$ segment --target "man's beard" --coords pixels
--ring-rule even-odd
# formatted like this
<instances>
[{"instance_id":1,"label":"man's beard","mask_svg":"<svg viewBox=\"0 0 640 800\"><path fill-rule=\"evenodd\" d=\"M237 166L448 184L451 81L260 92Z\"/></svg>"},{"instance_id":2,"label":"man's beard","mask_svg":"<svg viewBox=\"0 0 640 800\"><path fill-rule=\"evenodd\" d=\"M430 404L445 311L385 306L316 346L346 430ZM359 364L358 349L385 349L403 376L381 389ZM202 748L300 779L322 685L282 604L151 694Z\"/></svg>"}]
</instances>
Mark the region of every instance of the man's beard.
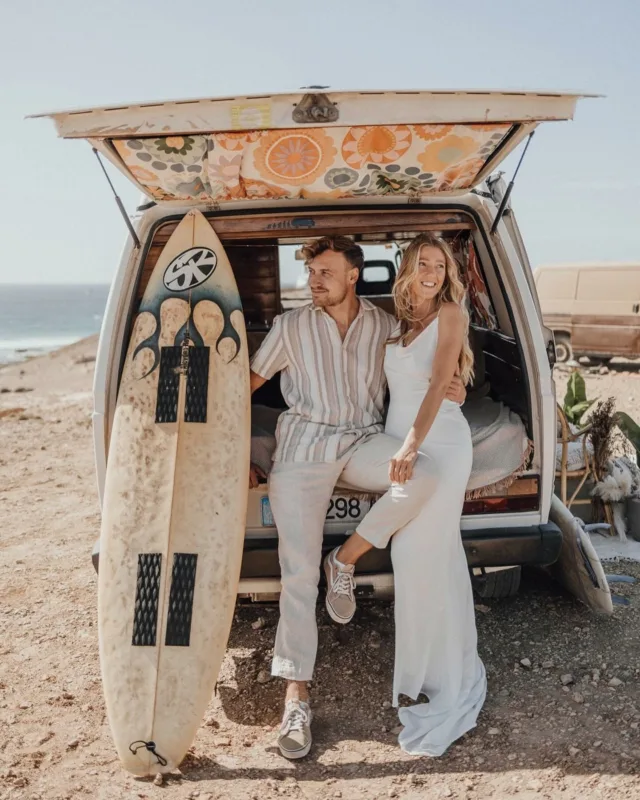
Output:
<instances>
[{"instance_id":1,"label":"man's beard","mask_svg":"<svg viewBox=\"0 0 640 800\"><path fill-rule=\"evenodd\" d=\"M315 306L323 308L333 307L342 304L347 297L348 293L346 287L342 292L333 294L323 293L319 297L312 299Z\"/></svg>"}]
</instances>

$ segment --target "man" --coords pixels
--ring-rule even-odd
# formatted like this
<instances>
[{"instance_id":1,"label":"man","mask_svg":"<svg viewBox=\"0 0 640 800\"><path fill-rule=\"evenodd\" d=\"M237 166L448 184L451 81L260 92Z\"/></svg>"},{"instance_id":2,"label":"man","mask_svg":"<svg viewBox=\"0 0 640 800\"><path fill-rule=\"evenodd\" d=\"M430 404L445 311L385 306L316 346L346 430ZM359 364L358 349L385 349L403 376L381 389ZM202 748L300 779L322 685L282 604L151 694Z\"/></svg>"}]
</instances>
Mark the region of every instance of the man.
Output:
<instances>
[{"instance_id":1,"label":"man","mask_svg":"<svg viewBox=\"0 0 640 800\"><path fill-rule=\"evenodd\" d=\"M396 325L395 318L355 294L355 285L364 262L362 249L347 237L335 236L313 241L302 249L308 269L312 303L279 316L251 363L251 387L252 393L281 370L281 389L289 409L279 418L273 467L269 479L269 498L278 533L282 584L279 621L271 673L288 681L283 722L278 741L281 753L288 758L305 757L311 746L311 714L307 684L312 678L317 648L316 605L324 523L329 502L338 480L358 490L384 493L357 528L358 555L373 546L385 548L391 536L416 516L437 485L438 476L430 472L428 460L419 456L411 481L390 485L388 464L403 444L381 432L386 385L383 368L385 345ZM335 550L324 561L327 584L326 608L334 622L348 623L355 612L354 564L338 562ZM466 395L460 381L455 378L446 397L460 403ZM250 485L257 483L257 467L251 466Z\"/></svg>"}]
</instances>

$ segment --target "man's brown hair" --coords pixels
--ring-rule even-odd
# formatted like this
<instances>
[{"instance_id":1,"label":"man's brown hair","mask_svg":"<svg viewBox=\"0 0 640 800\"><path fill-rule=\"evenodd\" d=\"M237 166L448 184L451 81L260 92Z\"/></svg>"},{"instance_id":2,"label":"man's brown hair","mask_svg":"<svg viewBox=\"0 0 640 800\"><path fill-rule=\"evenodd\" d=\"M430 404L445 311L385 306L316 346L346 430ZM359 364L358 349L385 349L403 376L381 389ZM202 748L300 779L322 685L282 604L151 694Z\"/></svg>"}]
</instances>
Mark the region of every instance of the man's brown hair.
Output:
<instances>
[{"instance_id":1,"label":"man's brown hair","mask_svg":"<svg viewBox=\"0 0 640 800\"><path fill-rule=\"evenodd\" d=\"M337 235L338 236L328 236L308 242L302 247L302 253L306 266L319 255L329 250L342 254L345 258L351 267L361 270L364 263L364 255L361 247L352 241L349 237Z\"/></svg>"}]
</instances>

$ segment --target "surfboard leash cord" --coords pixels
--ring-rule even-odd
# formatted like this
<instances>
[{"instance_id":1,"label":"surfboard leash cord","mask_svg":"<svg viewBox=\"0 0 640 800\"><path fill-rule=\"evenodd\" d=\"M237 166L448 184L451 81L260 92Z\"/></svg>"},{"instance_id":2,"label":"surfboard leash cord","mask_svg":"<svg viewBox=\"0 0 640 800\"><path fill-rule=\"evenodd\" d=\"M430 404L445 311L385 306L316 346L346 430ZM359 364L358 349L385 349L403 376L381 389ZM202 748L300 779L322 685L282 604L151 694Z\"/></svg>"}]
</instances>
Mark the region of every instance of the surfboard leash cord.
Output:
<instances>
[{"instance_id":1,"label":"surfboard leash cord","mask_svg":"<svg viewBox=\"0 0 640 800\"><path fill-rule=\"evenodd\" d=\"M143 747L154 755L161 766L167 766L168 761L156 751L156 745L154 741L148 741L138 740L129 744L129 750L136 756L138 752Z\"/></svg>"}]
</instances>

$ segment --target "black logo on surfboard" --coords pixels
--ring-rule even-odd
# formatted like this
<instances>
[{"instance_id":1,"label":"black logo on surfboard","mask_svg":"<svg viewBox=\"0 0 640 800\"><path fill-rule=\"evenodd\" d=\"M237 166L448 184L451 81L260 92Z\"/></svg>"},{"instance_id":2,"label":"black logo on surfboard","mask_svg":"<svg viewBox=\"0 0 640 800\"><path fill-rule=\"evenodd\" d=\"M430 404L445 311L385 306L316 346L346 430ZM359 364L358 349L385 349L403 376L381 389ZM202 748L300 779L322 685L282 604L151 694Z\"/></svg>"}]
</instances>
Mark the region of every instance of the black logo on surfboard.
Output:
<instances>
[{"instance_id":1,"label":"black logo on surfboard","mask_svg":"<svg viewBox=\"0 0 640 800\"><path fill-rule=\"evenodd\" d=\"M217 257L214 251L205 247L193 247L183 252L171 261L165 270L163 277L164 286L171 292L181 292L198 286L206 281L217 267Z\"/></svg>"}]
</instances>

